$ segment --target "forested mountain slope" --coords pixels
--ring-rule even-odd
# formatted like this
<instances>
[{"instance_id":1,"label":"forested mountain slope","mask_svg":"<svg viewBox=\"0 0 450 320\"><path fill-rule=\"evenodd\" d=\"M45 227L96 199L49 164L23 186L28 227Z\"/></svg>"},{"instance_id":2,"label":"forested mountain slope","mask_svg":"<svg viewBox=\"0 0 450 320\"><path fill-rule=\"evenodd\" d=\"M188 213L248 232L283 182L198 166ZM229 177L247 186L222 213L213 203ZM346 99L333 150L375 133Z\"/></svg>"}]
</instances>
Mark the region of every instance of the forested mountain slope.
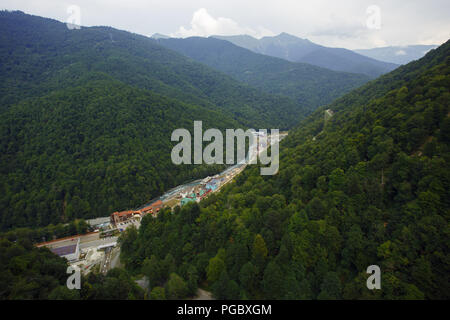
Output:
<instances>
[{"instance_id":1,"label":"forested mountain slope","mask_svg":"<svg viewBox=\"0 0 450 320\"><path fill-rule=\"evenodd\" d=\"M264 128L288 128L301 119L304 112L301 106L288 98L268 94L241 83L223 74L156 44L152 39L111 28L97 27L69 30L64 23L18 12L0 11L0 18L0 164L0 229L4 230L14 227L34 227L69 221L73 219L108 215L112 212L141 205L177 184L217 172L219 166L176 166L171 163L170 154L173 144L170 140L172 131L177 128L192 129L194 120L204 120L204 131L209 127L222 129L247 127Z\"/></svg>"},{"instance_id":2,"label":"forested mountain slope","mask_svg":"<svg viewBox=\"0 0 450 320\"><path fill-rule=\"evenodd\" d=\"M65 24L54 20L25 14L19 11L0 11L0 60L0 112L23 98L43 95L52 91L81 84L100 73L105 73L113 78L129 85L149 90L171 98L221 111L247 126L288 128L299 120L304 113L302 107L288 98L268 94L243 84L223 74L156 44L153 39L107 27L93 27L70 30Z\"/></svg>"},{"instance_id":3,"label":"forested mountain slope","mask_svg":"<svg viewBox=\"0 0 450 320\"><path fill-rule=\"evenodd\" d=\"M260 39L256 39L248 35L226 36L215 36L216 38L226 40L244 48L263 54L288 60L289 61L306 63L337 71L341 71L353 73L360 73L374 78L395 69L398 65L374 59L344 48L335 48L322 46L312 42L307 39L302 39L286 33L282 33L272 37L268 36Z\"/></svg>"},{"instance_id":4,"label":"forested mountain slope","mask_svg":"<svg viewBox=\"0 0 450 320\"><path fill-rule=\"evenodd\" d=\"M146 273L152 287L162 286L167 280L167 265L190 286L205 281L217 298L331 299L449 299L450 244L450 167L449 163L450 121L449 115L450 87L450 41L419 59L352 92L309 117L281 143L280 170L276 176L260 176L257 166L247 168L235 182L198 205L187 205L173 214L165 212L156 219L144 218L140 231L130 230L122 237L122 257L130 271ZM381 290L368 290L366 268L377 264L381 270ZM331 117L324 117L326 108L335 112Z\"/></svg>"},{"instance_id":5,"label":"forested mountain slope","mask_svg":"<svg viewBox=\"0 0 450 320\"><path fill-rule=\"evenodd\" d=\"M212 166L172 165L170 154L173 144L170 140L172 131L179 128L193 129L192 120L202 118L204 128L215 127L223 129L239 125L229 117L204 107L190 105L155 94L147 90L139 89L106 78L102 80L90 81L81 86L54 91L42 97L29 99L11 107L0 119L0 148L1 176L0 191L1 225L3 229L15 226L40 226L78 218L107 215L117 210L138 206L161 194L169 188L188 180L216 172L219 168Z\"/></svg>"},{"instance_id":6,"label":"forested mountain slope","mask_svg":"<svg viewBox=\"0 0 450 320\"><path fill-rule=\"evenodd\" d=\"M311 110L328 103L370 80L369 76L334 71L303 63L295 63L285 60L259 54L235 45L227 41L214 38L190 37L192 38L179 39L171 38L167 39L161 38L155 41L162 45L227 74L238 80L273 94L280 94L291 98L306 109Z\"/></svg>"}]
</instances>

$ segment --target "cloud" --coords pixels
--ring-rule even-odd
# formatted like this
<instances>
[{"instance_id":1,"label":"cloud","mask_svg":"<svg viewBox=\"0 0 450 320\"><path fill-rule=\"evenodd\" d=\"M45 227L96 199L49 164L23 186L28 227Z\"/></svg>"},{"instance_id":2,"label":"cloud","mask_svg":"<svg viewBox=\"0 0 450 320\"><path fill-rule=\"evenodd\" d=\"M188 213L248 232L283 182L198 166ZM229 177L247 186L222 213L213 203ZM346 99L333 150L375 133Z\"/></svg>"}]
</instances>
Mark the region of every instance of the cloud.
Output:
<instances>
[{"instance_id":1,"label":"cloud","mask_svg":"<svg viewBox=\"0 0 450 320\"><path fill-rule=\"evenodd\" d=\"M398 50L400 51L396 51L395 54L397 56L406 55L406 52L403 50Z\"/></svg>"},{"instance_id":2,"label":"cloud","mask_svg":"<svg viewBox=\"0 0 450 320\"><path fill-rule=\"evenodd\" d=\"M182 38L194 36L198 36L205 37L213 35L236 35L247 34L259 38L266 36L271 36L275 34L269 30L262 27L258 27L257 30L247 27L240 26L237 22L229 18L221 17L215 18L209 14L205 8L201 8L194 12L192 19L190 23L190 28L185 28L184 26L180 26L178 30L170 36L174 37L180 37Z\"/></svg>"},{"instance_id":3,"label":"cloud","mask_svg":"<svg viewBox=\"0 0 450 320\"><path fill-rule=\"evenodd\" d=\"M86 26L109 26L145 35L160 33L180 37L199 35L207 36L214 34L249 34L256 37L278 34L284 32L301 37L326 46L343 47L350 49L370 48L390 45L395 46L417 44L441 44L450 38L450 0L411 0L407 1L369 0L342 0L338 1L328 0L305 1L293 0L229 0L225 1L197 0L79 0L73 1L37 0L0 0L0 9L21 10L27 13L53 18L64 22L68 19L67 8L72 3L81 7L81 25ZM375 3L380 7L381 29L367 29L367 19L372 15L367 13L367 8ZM267 26L269 30L258 26Z\"/></svg>"}]
</instances>

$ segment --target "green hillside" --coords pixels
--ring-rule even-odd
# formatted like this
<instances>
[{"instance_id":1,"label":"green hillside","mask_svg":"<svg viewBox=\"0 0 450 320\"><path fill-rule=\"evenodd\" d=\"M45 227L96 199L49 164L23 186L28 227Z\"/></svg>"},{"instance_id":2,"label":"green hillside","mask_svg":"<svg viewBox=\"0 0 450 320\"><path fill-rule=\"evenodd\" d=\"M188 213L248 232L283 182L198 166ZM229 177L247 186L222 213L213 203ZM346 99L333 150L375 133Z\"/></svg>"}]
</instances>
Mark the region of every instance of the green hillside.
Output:
<instances>
[{"instance_id":1,"label":"green hillside","mask_svg":"<svg viewBox=\"0 0 450 320\"><path fill-rule=\"evenodd\" d=\"M52 91L81 84L93 77L92 73L104 73L126 84L151 91L183 102L202 106L221 111L231 116L241 124L251 127L269 127L288 128L297 122L304 114L303 108L286 97L271 95L243 84L223 74L156 44L152 39L135 34L106 27L93 27L69 30L65 24L54 20L28 15L18 11L12 12L0 11L0 60L0 111L26 97L41 96Z\"/></svg>"},{"instance_id":2,"label":"green hillside","mask_svg":"<svg viewBox=\"0 0 450 320\"><path fill-rule=\"evenodd\" d=\"M164 273L158 273L167 259L175 261L176 271L187 283L197 282L208 286L217 298L230 299L246 298L293 299L449 299L449 264L450 172L449 157L450 127L449 111L450 91L450 41L418 61L406 65L347 95L309 117L281 143L280 172L275 176L260 176L257 166L248 169L220 193L197 205L186 206L172 214L166 212L156 219L145 219L138 232L130 229L122 239L122 256L129 271L146 273L156 287L168 280ZM368 291L366 270L371 264L381 267L382 290ZM324 112L329 108L335 113L325 121Z\"/></svg>"},{"instance_id":3,"label":"green hillside","mask_svg":"<svg viewBox=\"0 0 450 320\"><path fill-rule=\"evenodd\" d=\"M0 171L1 179L0 188L1 226L5 228L16 226L44 226L51 223L93 216L105 216L116 210L138 206L159 195L169 188L188 180L216 172L219 167L207 166L173 165L170 158L171 147L175 144L170 141L171 132L177 128L192 129L192 120L201 115L205 128L214 126L223 129L236 126L236 122L219 113L203 107L189 105L154 94L149 91L135 88L119 82L106 79L88 82L84 85L53 92L45 96L26 100L10 108L0 119L0 160L3 165Z\"/></svg>"},{"instance_id":4,"label":"green hillside","mask_svg":"<svg viewBox=\"0 0 450 320\"><path fill-rule=\"evenodd\" d=\"M105 27L94 27L69 30L64 23L18 12L0 11L0 18L0 130L0 213L0 231L15 227L34 227L65 222L78 218L105 216L117 210L139 206L181 182L218 172L219 166L173 166L169 154L174 143L170 141L171 132L177 128L192 128L194 120L202 120L205 128L288 128L297 123L304 113L302 107L285 97L268 94L241 83L223 74L156 44L149 38Z\"/></svg>"},{"instance_id":5,"label":"green hillside","mask_svg":"<svg viewBox=\"0 0 450 320\"><path fill-rule=\"evenodd\" d=\"M192 37L184 39L158 39L157 43L178 52L227 74L238 80L272 94L280 94L293 99L304 108L311 111L322 105L327 104L353 89L360 86L370 80L370 76L342 72L338 72L303 63L295 63L280 59L255 53L251 51L237 46L227 41L211 38Z\"/></svg>"}]
</instances>

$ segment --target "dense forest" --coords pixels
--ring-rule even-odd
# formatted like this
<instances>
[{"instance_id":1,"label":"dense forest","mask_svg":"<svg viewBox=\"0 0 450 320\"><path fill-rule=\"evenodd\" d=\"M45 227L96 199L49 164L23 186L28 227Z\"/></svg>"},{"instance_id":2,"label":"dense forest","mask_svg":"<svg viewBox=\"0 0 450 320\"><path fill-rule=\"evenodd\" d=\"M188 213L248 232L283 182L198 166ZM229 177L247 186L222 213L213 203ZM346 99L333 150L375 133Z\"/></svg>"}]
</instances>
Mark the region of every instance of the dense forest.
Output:
<instances>
[{"instance_id":1,"label":"dense forest","mask_svg":"<svg viewBox=\"0 0 450 320\"><path fill-rule=\"evenodd\" d=\"M76 219L66 223L50 224L43 227L24 227L14 228L5 232L0 233L0 238L4 238L12 242L20 241L22 239L26 239L35 244L37 243L44 242L75 235L81 235L96 230L83 219Z\"/></svg>"},{"instance_id":2,"label":"dense forest","mask_svg":"<svg viewBox=\"0 0 450 320\"><path fill-rule=\"evenodd\" d=\"M149 38L111 28L97 27L69 30L64 23L18 12L0 11L0 60L0 160L2 164L0 171L0 231L16 227L42 227L81 218L105 216L114 211L139 206L177 184L218 172L221 166L175 166L170 162L171 132L177 128L192 129L193 120L203 120L204 127L225 128L271 127L288 128L296 123L305 113L302 106L285 97L267 94L156 44Z\"/></svg>"},{"instance_id":3,"label":"dense forest","mask_svg":"<svg viewBox=\"0 0 450 320\"><path fill-rule=\"evenodd\" d=\"M164 211L155 219L145 217L139 230L131 229L122 235L122 259L130 273L145 274L150 280L151 292L163 298L168 283L177 279L186 297L199 285L209 288L217 298L230 299L449 299L450 173L449 157L450 127L449 109L450 95L450 41L419 60L402 67L356 90L316 112L302 123L281 144L280 172L275 176L260 176L257 167L248 168L222 191L197 204L189 204L172 212ZM371 265L381 266L382 290L368 290L366 268ZM328 108L334 112L333 116L323 114Z\"/></svg>"},{"instance_id":4,"label":"dense forest","mask_svg":"<svg viewBox=\"0 0 450 320\"><path fill-rule=\"evenodd\" d=\"M311 110L322 103L326 103L364 81L362 76L336 73L313 67L303 69L308 76L296 79L306 84L301 90L290 88L305 98L295 100L289 97L266 93L164 47L147 37L106 27L94 27L69 30L62 22L25 14L19 11L0 11L0 60L0 160L3 165L0 171L0 231L16 227L41 227L82 218L105 216L114 211L139 206L177 184L218 172L221 166L173 166L170 160L171 132L177 128L192 129L193 120L202 120L205 128L291 128ZM284 85L270 78L275 88ZM326 86L326 94L318 89ZM311 97L322 97L313 101Z\"/></svg>"},{"instance_id":5,"label":"dense forest","mask_svg":"<svg viewBox=\"0 0 450 320\"><path fill-rule=\"evenodd\" d=\"M146 90L134 88L119 82L105 79L88 82L82 86L56 91L43 97L29 99L10 108L0 119L0 158L3 165L0 171L2 178L0 186L1 227L6 228L24 226L45 226L51 223L66 222L73 219L107 215L115 211L138 206L161 194L170 187L191 179L215 173L219 166L177 166L171 163L170 154L173 144L170 140L171 132L177 128L193 129L191 120L201 113L205 128L218 124L219 130L236 124L234 120L228 120L212 110L184 104L152 93Z\"/></svg>"},{"instance_id":6,"label":"dense forest","mask_svg":"<svg viewBox=\"0 0 450 320\"><path fill-rule=\"evenodd\" d=\"M258 57L251 72L238 77L228 59L212 68L162 46L150 38L106 27L93 27L70 30L63 23L18 12L0 11L0 250L0 299L179 299L192 297L200 287L210 290L217 299L449 299L450 187L449 153L450 131L450 41L414 62L370 82L332 102L337 97L368 79L302 65L303 71L286 78L292 64ZM86 232L89 227L83 218L109 215L113 211L137 207L177 184L216 173L224 166L189 165L175 166L170 160L171 132L178 127L192 130L193 120L203 120L203 128L289 128L289 136L280 143L280 171L274 176L260 176L259 166L250 166L233 181L201 202L160 211L158 217L144 216L139 230L129 227L119 238L123 268L110 270L107 274L91 273L82 279L82 290L69 290L66 286L66 260L32 243ZM382 274L382 290L368 291L366 267L379 264ZM273 79L263 72L264 63L280 72ZM146 276L151 287L145 291L134 282ZM317 72L317 83L301 72ZM218 57L211 56L202 62L213 65ZM239 51L229 51L232 58L242 57Z\"/></svg>"},{"instance_id":7,"label":"dense forest","mask_svg":"<svg viewBox=\"0 0 450 320\"><path fill-rule=\"evenodd\" d=\"M137 88L149 90L155 93L186 103L214 110L226 118L230 117L245 126L267 128L265 127L288 128L297 123L304 114L304 107L286 97L268 94L235 80L228 76L161 46L151 39L143 36L107 27L93 27L69 30L63 22L25 14L19 11L0 11L0 44L0 112L28 97L42 96L51 92L84 84L88 81L98 79L98 74L106 74L111 78Z\"/></svg>"}]
</instances>

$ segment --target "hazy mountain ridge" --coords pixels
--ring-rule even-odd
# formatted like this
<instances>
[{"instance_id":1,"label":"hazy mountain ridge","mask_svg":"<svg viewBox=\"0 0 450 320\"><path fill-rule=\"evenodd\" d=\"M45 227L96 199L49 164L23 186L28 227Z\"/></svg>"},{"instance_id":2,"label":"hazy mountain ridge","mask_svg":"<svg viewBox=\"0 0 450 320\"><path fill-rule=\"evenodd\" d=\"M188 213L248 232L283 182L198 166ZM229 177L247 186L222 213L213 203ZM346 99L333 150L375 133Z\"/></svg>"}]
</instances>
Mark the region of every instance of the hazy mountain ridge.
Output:
<instances>
[{"instance_id":1,"label":"hazy mountain ridge","mask_svg":"<svg viewBox=\"0 0 450 320\"><path fill-rule=\"evenodd\" d=\"M399 64L406 64L410 62L421 58L432 49L435 49L439 46L435 45L409 45L407 46L393 46L376 48L368 49L358 49L353 51L377 60L384 61Z\"/></svg>"},{"instance_id":2,"label":"hazy mountain ridge","mask_svg":"<svg viewBox=\"0 0 450 320\"><path fill-rule=\"evenodd\" d=\"M359 54L347 49L339 48L330 48L316 44L306 39L302 39L282 32L280 35L272 37L264 37L259 40L247 35L239 36L213 36L216 38L226 40L255 52L288 60L294 62L301 62L315 65L336 71L340 71L365 74L374 78L395 69L398 65L380 61Z\"/></svg>"}]
</instances>

